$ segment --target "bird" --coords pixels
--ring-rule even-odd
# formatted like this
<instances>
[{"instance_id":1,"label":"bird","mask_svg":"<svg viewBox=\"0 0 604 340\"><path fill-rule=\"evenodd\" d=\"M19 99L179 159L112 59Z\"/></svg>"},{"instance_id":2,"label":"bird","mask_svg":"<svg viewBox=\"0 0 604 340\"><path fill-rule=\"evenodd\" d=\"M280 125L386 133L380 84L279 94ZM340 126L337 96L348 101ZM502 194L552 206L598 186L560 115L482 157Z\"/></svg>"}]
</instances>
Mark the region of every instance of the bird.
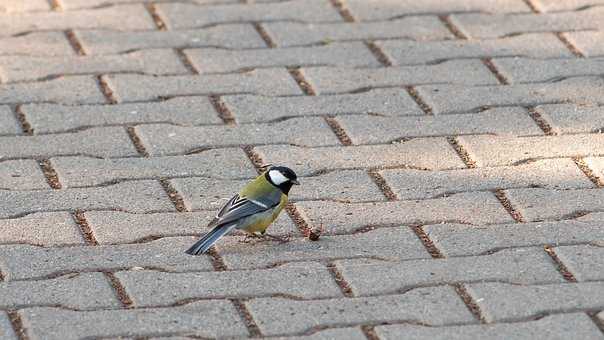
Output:
<instances>
[{"instance_id":1,"label":"bird","mask_svg":"<svg viewBox=\"0 0 604 340\"><path fill-rule=\"evenodd\" d=\"M261 174L246 185L223 206L208 226L211 230L202 237L185 252L190 255L200 255L207 252L220 238L234 229L242 230L253 235L257 233L265 234L267 228L278 216L287 203L289 192L293 185L299 185L296 173L288 167L282 166L270 166Z\"/></svg>"}]
</instances>

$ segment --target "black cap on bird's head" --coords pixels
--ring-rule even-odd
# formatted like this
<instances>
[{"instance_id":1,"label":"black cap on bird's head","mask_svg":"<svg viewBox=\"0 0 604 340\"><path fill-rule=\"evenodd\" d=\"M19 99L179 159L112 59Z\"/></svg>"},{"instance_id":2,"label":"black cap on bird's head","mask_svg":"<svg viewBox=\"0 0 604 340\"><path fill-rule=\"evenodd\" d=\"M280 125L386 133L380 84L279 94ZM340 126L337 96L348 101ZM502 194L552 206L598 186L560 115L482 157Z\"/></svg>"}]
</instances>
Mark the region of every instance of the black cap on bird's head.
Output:
<instances>
[{"instance_id":1,"label":"black cap on bird's head","mask_svg":"<svg viewBox=\"0 0 604 340\"><path fill-rule=\"evenodd\" d=\"M270 166L265 174L266 179L272 184L277 187L280 188L283 193L287 194L293 185L299 185L297 178L297 176L294 171L287 167L281 166Z\"/></svg>"}]
</instances>

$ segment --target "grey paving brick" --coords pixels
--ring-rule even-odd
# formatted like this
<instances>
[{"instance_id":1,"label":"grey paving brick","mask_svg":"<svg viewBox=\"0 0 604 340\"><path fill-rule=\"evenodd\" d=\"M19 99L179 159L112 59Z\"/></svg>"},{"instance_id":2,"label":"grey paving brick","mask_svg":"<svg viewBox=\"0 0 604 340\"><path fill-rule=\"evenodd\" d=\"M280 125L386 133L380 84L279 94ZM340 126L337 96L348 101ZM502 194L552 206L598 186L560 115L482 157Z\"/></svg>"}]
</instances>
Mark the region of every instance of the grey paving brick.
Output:
<instances>
[{"instance_id":1,"label":"grey paving brick","mask_svg":"<svg viewBox=\"0 0 604 340\"><path fill-rule=\"evenodd\" d=\"M337 266L354 293L358 295L373 295L402 292L420 286L465 282L488 281L501 281L519 284L530 284L560 282L564 281L551 259L542 248L525 248L504 250L492 255L438 259L414 260L397 263L372 260L343 260L337 262Z\"/></svg>"},{"instance_id":2,"label":"grey paving brick","mask_svg":"<svg viewBox=\"0 0 604 340\"><path fill-rule=\"evenodd\" d=\"M586 7L600 5L604 4L604 1L600 0L568 0L564 1L550 0L538 0L533 3L541 11L545 12L564 11L579 10Z\"/></svg>"},{"instance_id":3,"label":"grey paving brick","mask_svg":"<svg viewBox=\"0 0 604 340\"><path fill-rule=\"evenodd\" d=\"M537 58L549 58L572 57L571 53L558 38L551 34L525 34L521 35L497 39L473 40L416 41L410 40L393 40L379 41L378 44L395 65L416 64L435 62L456 58L499 57L508 56L521 56Z\"/></svg>"},{"instance_id":4,"label":"grey paving brick","mask_svg":"<svg viewBox=\"0 0 604 340\"><path fill-rule=\"evenodd\" d=\"M189 237L182 237L180 238L165 238L145 243L121 245L87 246L78 246L58 248L44 248L28 245L10 245L0 246L0 266L7 280L18 280L38 278L75 272L115 270L122 270L135 267L149 269L157 269L165 271L209 271L213 269L208 257L196 257L185 254L184 252L194 238Z\"/></svg>"},{"instance_id":5,"label":"grey paving brick","mask_svg":"<svg viewBox=\"0 0 604 340\"><path fill-rule=\"evenodd\" d=\"M12 325L8 316L8 314L3 311L0 311L0 339L3 340L16 340L18 339L12 327Z\"/></svg>"},{"instance_id":6,"label":"grey paving brick","mask_svg":"<svg viewBox=\"0 0 604 340\"><path fill-rule=\"evenodd\" d=\"M346 328L338 328L319 330L309 335L293 336L276 337L275 339L282 340L322 340L343 339L358 340L362 340L366 339L366 338L361 329L356 327L354 328L348 327Z\"/></svg>"},{"instance_id":7,"label":"grey paving brick","mask_svg":"<svg viewBox=\"0 0 604 340\"><path fill-rule=\"evenodd\" d=\"M234 72L247 69L286 66L292 67L297 66L324 66L361 67L380 66L380 64L365 44L361 42L347 42L345 43L336 43L320 46L261 49L247 50L228 50L211 48L186 50L185 53L190 57L193 64L201 73Z\"/></svg>"},{"instance_id":8,"label":"grey paving brick","mask_svg":"<svg viewBox=\"0 0 604 340\"><path fill-rule=\"evenodd\" d=\"M177 3L160 4L158 7L170 28L177 29L192 27L200 27L220 23L243 22L285 20L312 22L337 22L343 20L334 7L327 0L308 0L304 1L285 1L274 3L265 3L229 5L201 6L191 4Z\"/></svg>"},{"instance_id":9,"label":"grey paving brick","mask_svg":"<svg viewBox=\"0 0 604 340\"><path fill-rule=\"evenodd\" d=\"M600 56L604 56L604 46L600 43L604 37L604 32L594 31L579 31L575 32L571 32L565 33L566 36L573 45L577 48L587 57Z\"/></svg>"},{"instance_id":10,"label":"grey paving brick","mask_svg":"<svg viewBox=\"0 0 604 340\"><path fill-rule=\"evenodd\" d=\"M64 187L90 186L123 180L167 177L200 176L215 178L250 178L255 177L256 173L253 166L242 149L231 149L208 150L198 154L183 156L155 157L151 158L122 158L106 159L75 157L68 157L52 158L51 162L57 173Z\"/></svg>"},{"instance_id":11,"label":"grey paving brick","mask_svg":"<svg viewBox=\"0 0 604 340\"><path fill-rule=\"evenodd\" d=\"M252 93L270 95L298 95L302 93L295 81L284 67L274 69L259 69L243 73L206 75L190 75L157 77L142 75L129 75L125 74L108 76L109 80L109 86L114 89L114 93L120 101L137 101L152 100L166 97L184 95L226 94L243 93Z\"/></svg>"},{"instance_id":12,"label":"grey paving brick","mask_svg":"<svg viewBox=\"0 0 604 340\"><path fill-rule=\"evenodd\" d=\"M147 180L144 181L134 181L121 183L103 187L89 188L78 188L59 190L13 191L0 191L0 200L6 203L0 208L0 217L13 217L35 212L77 210L95 210L112 209L139 213L157 211L173 211L174 207L159 182Z\"/></svg>"},{"instance_id":13,"label":"grey paving brick","mask_svg":"<svg viewBox=\"0 0 604 340\"><path fill-rule=\"evenodd\" d=\"M553 104L549 105L542 105L535 108L556 133L598 133L604 131L604 107L595 105L559 104Z\"/></svg>"},{"instance_id":14,"label":"grey paving brick","mask_svg":"<svg viewBox=\"0 0 604 340\"><path fill-rule=\"evenodd\" d=\"M553 83L533 84L523 84L471 87L455 85L440 85L418 86L417 90L420 96L433 110L434 114L465 112L477 110L483 107L518 105L527 106L543 104L572 102L579 103L601 103L602 101L599 95L604 91L604 79L597 77L586 77L584 78L572 78Z\"/></svg>"},{"instance_id":15,"label":"grey paving brick","mask_svg":"<svg viewBox=\"0 0 604 340\"><path fill-rule=\"evenodd\" d=\"M493 108L483 112L472 114L460 114L436 116L429 115L415 116L386 117L370 115L358 115L338 116L337 120L342 126L354 144L361 144L390 143L406 137L421 137L441 135L479 134L528 135L543 135L542 131L529 116L524 108L512 107Z\"/></svg>"},{"instance_id":16,"label":"grey paving brick","mask_svg":"<svg viewBox=\"0 0 604 340\"><path fill-rule=\"evenodd\" d=\"M49 102L54 102L70 104L84 104L105 103L106 100L99 88L96 80L91 76L72 76L70 77L62 77L40 82L30 83L22 83L0 84L0 104L5 103Z\"/></svg>"},{"instance_id":17,"label":"grey paving brick","mask_svg":"<svg viewBox=\"0 0 604 340\"><path fill-rule=\"evenodd\" d=\"M389 67L358 69L348 69L337 67L317 67L303 68L303 74L318 94L349 92L366 88L411 85L416 85L436 83L447 83L471 85L492 85L497 83L496 77L478 60L453 60L434 65Z\"/></svg>"},{"instance_id":18,"label":"grey paving brick","mask_svg":"<svg viewBox=\"0 0 604 340\"><path fill-rule=\"evenodd\" d=\"M517 339L544 339L561 340L575 337L592 340L601 339L601 333L587 315L582 313L552 314L536 320L511 323L453 326L435 327L416 325L395 325L379 326L375 328L376 332L381 339L388 340L404 338L442 340L449 339L456 340L486 338L494 340Z\"/></svg>"},{"instance_id":19,"label":"grey paving brick","mask_svg":"<svg viewBox=\"0 0 604 340\"><path fill-rule=\"evenodd\" d=\"M548 219L560 219L581 212L596 211L600 211L604 210L604 190L594 189L559 190L533 188L531 189L515 189L505 190L512 204L527 220L538 221Z\"/></svg>"},{"instance_id":20,"label":"grey paving brick","mask_svg":"<svg viewBox=\"0 0 604 340\"><path fill-rule=\"evenodd\" d=\"M418 39L441 39L452 38L451 34L436 16L420 16L416 17L406 17L390 21L342 23L315 23L311 24L292 22L274 22L263 24L270 36L278 46L292 46L325 43L330 43L334 41L362 40L367 39L403 38Z\"/></svg>"},{"instance_id":21,"label":"grey paving brick","mask_svg":"<svg viewBox=\"0 0 604 340\"><path fill-rule=\"evenodd\" d=\"M190 235L197 237L201 234L208 231L206 227L215 216L219 206L215 210L190 212L137 214L114 211L91 211L84 213L97 241L101 244L112 244L129 243L161 237L169 236ZM282 213L270 227L268 232L273 235L298 235L299 231L293 222L286 213ZM242 235L245 233L233 231L232 235ZM195 241L191 238L190 243Z\"/></svg>"},{"instance_id":22,"label":"grey paving brick","mask_svg":"<svg viewBox=\"0 0 604 340\"><path fill-rule=\"evenodd\" d=\"M24 243L47 246L52 245L77 244L83 244L84 242L80 229L70 214L66 212L57 212L53 213L35 213L23 217L12 219L0 219L0 244L5 243Z\"/></svg>"},{"instance_id":23,"label":"grey paving brick","mask_svg":"<svg viewBox=\"0 0 604 340\"><path fill-rule=\"evenodd\" d=\"M555 248L555 252L558 257L565 265L578 281L590 281L603 280L604 276L604 264L601 260L604 256L604 247L585 245L587 246L564 246Z\"/></svg>"},{"instance_id":24,"label":"grey paving brick","mask_svg":"<svg viewBox=\"0 0 604 340\"><path fill-rule=\"evenodd\" d=\"M495 66L510 82L517 83L544 82L554 81L570 77L598 75L604 74L604 59L587 59L583 58L577 59L550 59L546 60L522 58L516 57L514 58L507 58L495 59L493 62Z\"/></svg>"},{"instance_id":25,"label":"grey paving brick","mask_svg":"<svg viewBox=\"0 0 604 340\"><path fill-rule=\"evenodd\" d=\"M371 203L359 203L351 204L335 202L307 201L296 204L304 219L311 225L317 225L324 224L326 231L335 233L350 232L366 226L385 225L400 225L423 224L452 221L471 224L490 224L512 222L511 217L491 192L477 192L456 194L443 198L432 199L417 201L402 201Z\"/></svg>"},{"instance_id":26,"label":"grey paving brick","mask_svg":"<svg viewBox=\"0 0 604 340\"><path fill-rule=\"evenodd\" d=\"M172 50L163 49L159 50L138 51L120 55L104 56L80 56L71 58L59 57L10 56L0 57L0 72L4 81L9 82L32 80L38 80L53 76L62 75L131 72L159 75L172 74L187 74L188 70L180 60L179 56Z\"/></svg>"},{"instance_id":27,"label":"grey paving brick","mask_svg":"<svg viewBox=\"0 0 604 340\"><path fill-rule=\"evenodd\" d=\"M146 148L151 155L165 155L186 153L196 149L212 147L233 146L247 144L291 144L305 146L313 146L336 145L340 143L328 124L321 118L316 118L295 118L280 122L264 124L250 124L235 126L215 126L183 127L159 124L155 125L139 125L136 130Z\"/></svg>"},{"instance_id":28,"label":"grey paving brick","mask_svg":"<svg viewBox=\"0 0 604 340\"><path fill-rule=\"evenodd\" d=\"M9 158L36 157L46 157L56 155L71 155L80 154L101 157L119 157L134 156L138 155L124 128L118 127L101 127L99 128L92 128L78 132L61 134L32 136L0 137L0 157Z\"/></svg>"},{"instance_id":29,"label":"grey paving brick","mask_svg":"<svg viewBox=\"0 0 604 340\"><path fill-rule=\"evenodd\" d=\"M68 340L86 337L103 337L142 336L162 334L191 334L208 338L222 337L247 336L248 332L243 321L234 306L228 301L199 301L172 308L129 309L88 311L73 311L56 308L28 308L21 311L23 322L31 339Z\"/></svg>"},{"instance_id":30,"label":"grey paving brick","mask_svg":"<svg viewBox=\"0 0 604 340\"><path fill-rule=\"evenodd\" d=\"M14 13L32 11L46 11L50 10L50 5L47 1L41 0L29 0L27 1L3 1L0 4L0 13Z\"/></svg>"},{"instance_id":31,"label":"grey paving brick","mask_svg":"<svg viewBox=\"0 0 604 340\"><path fill-rule=\"evenodd\" d=\"M51 56L63 55L68 56L75 55L75 52L69 43L63 32L32 32L30 33L16 36L0 37L0 44L2 48L0 51L0 55L28 55Z\"/></svg>"},{"instance_id":32,"label":"grey paving brick","mask_svg":"<svg viewBox=\"0 0 604 340\"><path fill-rule=\"evenodd\" d=\"M467 151L478 166L487 166L510 165L534 159L545 158L563 157L600 155L604 144L604 135L598 134L576 134L574 135L523 137L491 136L463 136L459 137L460 143Z\"/></svg>"},{"instance_id":33,"label":"grey paving brick","mask_svg":"<svg viewBox=\"0 0 604 340\"><path fill-rule=\"evenodd\" d=\"M59 305L63 307L79 309L90 309L120 307L121 305L116 295L107 278L101 273L83 273L74 275L61 277L49 280L21 281L10 281L0 283L0 307L5 308L20 308L32 306L55 306ZM89 294L92 290L95 294Z\"/></svg>"},{"instance_id":34,"label":"grey paving brick","mask_svg":"<svg viewBox=\"0 0 604 340\"><path fill-rule=\"evenodd\" d=\"M17 13L0 13L0 31L4 35L9 35L38 30L92 29L99 28L129 30L134 30L155 29L154 24L149 14L141 4L136 5L113 6L90 10L79 10L59 12L54 11Z\"/></svg>"},{"instance_id":35,"label":"grey paving brick","mask_svg":"<svg viewBox=\"0 0 604 340\"><path fill-rule=\"evenodd\" d=\"M142 2L139 0L61 0L62 7L66 9L87 8L102 7L111 5L116 4L121 4ZM216 4L237 3L239 0L193 0L188 2L207 5Z\"/></svg>"},{"instance_id":36,"label":"grey paving brick","mask_svg":"<svg viewBox=\"0 0 604 340\"><path fill-rule=\"evenodd\" d=\"M219 124L223 123L207 97L177 97L163 101L148 103L133 103L110 105L82 105L78 106L54 104L31 104L20 106L35 133L54 133L80 129L93 126L148 123L168 123L184 125Z\"/></svg>"},{"instance_id":37,"label":"grey paving brick","mask_svg":"<svg viewBox=\"0 0 604 340\"><path fill-rule=\"evenodd\" d=\"M420 115L424 114L404 89L374 89L363 93L322 96L299 96L286 98L249 95L232 95L221 97L233 114L239 123L268 121L284 119L291 117L336 114L377 113L390 116L405 115Z\"/></svg>"},{"instance_id":38,"label":"grey paving brick","mask_svg":"<svg viewBox=\"0 0 604 340\"><path fill-rule=\"evenodd\" d=\"M595 176L603 180L604 176L604 158L598 157L590 157L585 159L585 161L589 167L593 171Z\"/></svg>"},{"instance_id":39,"label":"grey paving brick","mask_svg":"<svg viewBox=\"0 0 604 340\"><path fill-rule=\"evenodd\" d=\"M266 298L254 299L246 303L263 334L271 335L307 331L314 327L386 322L391 321L401 321L420 322L432 325L438 325L450 323L471 322L473 317L451 287L434 287L432 288L418 288L404 294L396 295L360 298L346 298L311 301L297 301L280 298Z\"/></svg>"},{"instance_id":40,"label":"grey paving brick","mask_svg":"<svg viewBox=\"0 0 604 340\"><path fill-rule=\"evenodd\" d=\"M435 0L420 1L406 0L372 1L362 0L349 0L346 5L352 12L353 16L361 20L381 20L395 18L403 15L422 14L430 13L439 14L444 14L454 12L462 12L471 11L504 13L529 12L530 10L523 1L515 0L511 1L507 0L473 0L465 1L447 0L443 1Z\"/></svg>"},{"instance_id":41,"label":"grey paving brick","mask_svg":"<svg viewBox=\"0 0 604 340\"><path fill-rule=\"evenodd\" d=\"M392 260L415 259L428 259L430 255L417 237L410 228L402 227L395 228L381 228L351 235L340 235L336 236L322 235L317 243L304 238L293 238L287 243L273 243L261 242L253 244L242 244L234 238L227 238L217 245L220 254L228 268L235 269L245 269L271 267L287 262L298 262L316 260L332 260L344 258L356 258L360 257Z\"/></svg>"},{"instance_id":42,"label":"grey paving brick","mask_svg":"<svg viewBox=\"0 0 604 340\"><path fill-rule=\"evenodd\" d=\"M587 243L599 240L604 240L604 231L601 227L601 219L596 221L567 220L561 221L484 226L480 227L456 224L441 224L429 225L423 228L436 246L446 256L478 255L510 247L542 246L548 244L566 244Z\"/></svg>"},{"instance_id":43,"label":"grey paving brick","mask_svg":"<svg viewBox=\"0 0 604 340\"><path fill-rule=\"evenodd\" d=\"M76 35L88 52L92 54L112 54L139 49L164 48L205 47L213 46L229 48L262 48L267 46L251 24L234 24L232 25L222 25L210 27L203 29L195 29L171 31L132 31L88 30L76 31Z\"/></svg>"},{"instance_id":44,"label":"grey paving brick","mask_svg":"<svg viewBox=\"0 0 604 340\"><path fill-rule=\"evenodd\" d=\"M48 189L49 186L40 167L35 160L9 160L0 162L0 189L12 190Z\"/></svg>"},{"instance_id":45,"label":"grey paving brick","mask_svg":"<svg viewBox=\"0 0 604 340\"><path fill-rule=\"evenodd\" d=\"M444 171L428 171L409 169L397 169L380 171L387 183L399 199L422 199L447 195L458 192L490 190L502 188L542 187L556 189L585 188L593 188L594 184L587 178L571 159L547 159L510 167L506 166L502 167L450 170Z\"/></svg>"},{"instance_id":46,"label":"grey paving brick","mask_svg":"<svg viewBox=\"0 0 604 340\"><path fill-rule=\"evenodd\" d=\"M328 147L317 149L281 145L256 147L255 150L265 162L275 164L289 164L296 169L297 175L309 175L321 171L341 169L405 166L435 169L464 168L464 164L444 138L426 138L422 139L413 139L407 142L385 145L360 146L348 147Z\"/></svg>"},{"instance_id":47,"label":"grey paving brick","mask_svg":"<svg viewBox=\"0 0 604 340\"><path fill-rule=\"evenodd\" d=\"M604 308L604 282L587 282L583 283L569 283L523 286L500 283L482 283L472 284L467 287L469 293L480 307L487 322L517 320L546 313L559 312L572 312L580 310L598 310Z\"/></svg>"},{"instance_id":48,"label":"grey paving brick","mask_svg":"<svg viewBox=\"0 0 604 340\"><path fill-rule=\"evenodd\" d=\"M4 106L0 105L0 135L11 134L19 134L22 132L19 123L16 118L12 110L9 106Z\"/></svg>"},{"instance_id":49,"label":"grey paving brick","mask_svg":"<svg viewBox=\"0 0 604 340\"><path fill-rule=\"evenodd\" d=\"M190 299L203 298L246 297L271 296L279 294L307 299L319 298L338 297L342 296L341 290L325 266L317 263L302 263L300 264L289 264L270 269L247 271L234 271L191 273L167 273L148 271L136 271L120 272L116 274L137 306L169 305ZM183 282L195 282L192 286Z\"/></svg>"},{"instance_id":50,"label":"grey paving brick","mask_svg":"<svg viewBox=\"0 0 604 340\"><path fill-rule=\"evenodd\" d=\"M548 32L590 30L596 30L601 29L604 17L604 9L601 7L592 7L584 10L554 13L544 13L537 15L533 13L501 14L484 14L480 13L462 14L456 14L451 17L452 22L467 36L475 38L491 38L531 32Z\"/></svg>"}]
</instances>

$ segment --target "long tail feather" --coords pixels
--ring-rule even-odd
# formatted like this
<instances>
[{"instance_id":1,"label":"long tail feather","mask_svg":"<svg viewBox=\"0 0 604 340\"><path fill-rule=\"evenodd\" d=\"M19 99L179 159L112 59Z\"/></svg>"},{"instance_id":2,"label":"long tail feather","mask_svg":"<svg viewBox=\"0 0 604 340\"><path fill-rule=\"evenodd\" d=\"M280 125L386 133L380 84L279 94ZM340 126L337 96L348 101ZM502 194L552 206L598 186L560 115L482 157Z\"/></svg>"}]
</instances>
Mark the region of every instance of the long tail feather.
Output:
<instances>
[{"instance_id":1,"label":"long tail feather","mask_svg":"<svg viewBox=\"0 0 604 340\"><path fill-rule=\"evenodd\" d=\"M206 252L223 236L234 228L237 224L226 224L217 226L205 235L186 251L187 254L194 255L198 255L202 254Z\"/></svg>"}]
</instances>

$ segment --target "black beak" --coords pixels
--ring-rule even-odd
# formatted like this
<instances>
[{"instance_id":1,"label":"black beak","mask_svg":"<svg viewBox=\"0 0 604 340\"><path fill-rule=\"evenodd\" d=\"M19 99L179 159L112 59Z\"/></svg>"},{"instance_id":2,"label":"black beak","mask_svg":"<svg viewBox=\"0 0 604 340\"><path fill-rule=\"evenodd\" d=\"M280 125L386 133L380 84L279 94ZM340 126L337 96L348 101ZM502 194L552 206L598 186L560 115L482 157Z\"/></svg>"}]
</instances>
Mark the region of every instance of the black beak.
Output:
<instances>
[{"instance_id":1,"label":"black beak","mask_svg":"<svg viewBox=\"0 0 604 340\"><path fill-rule=\"evenodd\" d=\"M299 181L296 179L292 179L289 181L295 185L300 185Z\"/></svg>"}]
</instances>

